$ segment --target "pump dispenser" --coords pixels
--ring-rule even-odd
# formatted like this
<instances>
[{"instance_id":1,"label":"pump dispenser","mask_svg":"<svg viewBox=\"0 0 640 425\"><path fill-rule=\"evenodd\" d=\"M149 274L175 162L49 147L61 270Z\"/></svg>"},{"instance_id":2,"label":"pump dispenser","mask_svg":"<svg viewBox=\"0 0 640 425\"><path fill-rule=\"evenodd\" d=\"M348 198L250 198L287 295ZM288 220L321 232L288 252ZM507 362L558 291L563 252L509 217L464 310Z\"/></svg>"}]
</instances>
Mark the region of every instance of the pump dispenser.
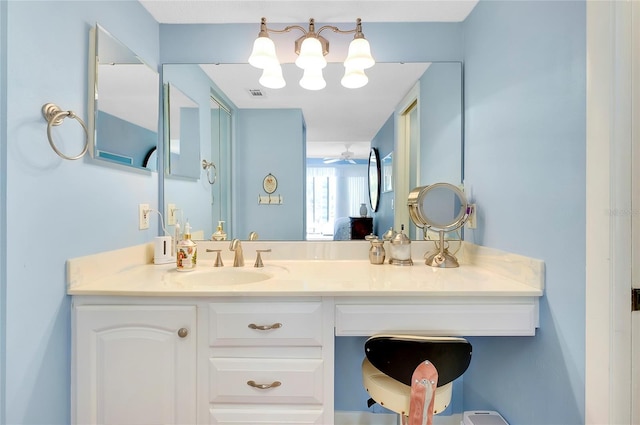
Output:
<instances>
[{"instance_id":1,"label":"pump dispenser","mask_svg":"<svg viewBox=\"0 0 640 425\"><path fill-rule=\"evenodd\" d=\"M183 239L178 242L177 247L176 263L178 271L190 271L195 269L197 258L197 246L191 239L191 228L187 220L184 231Z\"/></svg>"},{"instance_id":2,"label":"pump dispenser","mask_svg":"<svg viewBox=\"0 0 640 425\"><path fill-rule=\"evenodd\" d=\"M411 241L404 233L404 225L401 226L401 231L394 236L390 241L391 247L391 257L389 261L390 264L405 266L406 265L413 265L411 257Z\"/></svg>"},{"instance_id":3,"label":"pump dispenser","mask_svg":"<svg viewBox=\"0 0 640 425\"><path fill-rule=\"evenodd\" d=\"M218 224L216 232L214 232L212 236L212 240L218 241L222 241L227 239L227 235L223 228L224 221L219 221Z\"/></svg>"}]
</instances>

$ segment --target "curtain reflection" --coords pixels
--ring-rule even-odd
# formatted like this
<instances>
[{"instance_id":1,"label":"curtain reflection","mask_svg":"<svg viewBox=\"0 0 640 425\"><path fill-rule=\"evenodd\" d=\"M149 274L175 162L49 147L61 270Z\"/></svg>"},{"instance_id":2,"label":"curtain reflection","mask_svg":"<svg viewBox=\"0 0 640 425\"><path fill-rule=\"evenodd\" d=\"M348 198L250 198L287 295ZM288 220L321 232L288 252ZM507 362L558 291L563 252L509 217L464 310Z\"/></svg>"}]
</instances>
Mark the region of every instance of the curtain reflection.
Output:
<instances>
[{"instance_id":1,"label":"curtain reflection","mask_svg":"<svg viewBox=\"0 0 640 425\"><path fill-rule=\"evenodd\" d=\"M360 217L360 205L368 201L367 180L368 164L348 164L350 165L307 166L307 231L306 240L319 240L346 239L336 234L342 230L341 224L348 223L348 217Z\"/></svg>"}]
</instances>

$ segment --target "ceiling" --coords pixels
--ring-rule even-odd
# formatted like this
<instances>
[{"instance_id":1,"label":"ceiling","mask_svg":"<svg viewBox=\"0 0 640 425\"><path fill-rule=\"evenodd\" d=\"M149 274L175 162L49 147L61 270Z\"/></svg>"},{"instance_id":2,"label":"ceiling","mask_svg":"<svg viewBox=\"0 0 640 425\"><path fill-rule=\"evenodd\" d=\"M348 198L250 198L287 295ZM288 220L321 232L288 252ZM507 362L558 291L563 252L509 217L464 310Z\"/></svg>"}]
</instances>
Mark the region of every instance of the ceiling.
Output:
<instances>
[{"instance_id":1,"label":"ceiling","mask_svg":"<svg viewBox=\"0 0 640 425\"><path fill-rule=\"evenodd\" d=\"M353 152L355 158L368 158L371 140L394 111L394 107L398 104L428 67L429 63L379 63L367 71L369 82L365 87L354 90L345 88L339 84L345 69L341 63L331 63L322 71L328 87L319 91L307 91L297 84L303 72L293 64L283 64L283 75L288 84L283 89L266 89L258 83L261 71L247 64L200 65L207 74L238 108L258 109L265 108L301 108L307 129L307 156L314 158L325 158L338 156L347 149ZM261 96L252 96L249 91L260 90Z\"/></svg>"},{"instance_id":2,"label":"ceiling","mask_svg":"<svg viewBox=\"0 0 640 425\"><path fill-rule=\"evenodd\" d=\"M464 20L475 6L479 0L369 0L365 1L341 0L325 0L321 1L307 0L292 1L280 0L261 1L239 0L140 0L140 2L159 23L254 23L259 24L261 17L267 17L269 23L287 23L306 22L312 17L319 23L351 22L357 17L362 18L363 23L370 22L459 22Z\"/></svg>"},{"instance_id":3,"label":"ceiling","mask_svg":"<svg viewBox=\"0 0 640 425\"><path fill-rule=\"evenodd\" d=\"M300 88L297 83L302 74L293 64L283 64L283 71L287 86L279 90L269 90L259 85L260 70L242 64L208 65L202 67L239 108L302 107L307 126L307 157L335 157L348 148L356 158L368 158L371 139L390 115L396 105L409 90L428 64L377 64L366 72L369 78L369 85L355 90L344 89L339 83L343 69L342 64L329 64L323 73L328 87L318 92L310 92ZM378 0L360 1L336 0L314 1L310 0L294 1L277 0L267 1L221 0L140 0L140 2L159 23L174 24L241 23L255 23L257 36L261 17L267 17L269 26L276 23L298 23L304 26L312 16L320 24L352 22L357 16L362 19L366 36L366 22L463 22L479 0L400 0L388 1ZM249 96L249 89L261 89L264 96L255 99ZM356 104L355 96L361 97Z\"/></svg>"}]
</instances>

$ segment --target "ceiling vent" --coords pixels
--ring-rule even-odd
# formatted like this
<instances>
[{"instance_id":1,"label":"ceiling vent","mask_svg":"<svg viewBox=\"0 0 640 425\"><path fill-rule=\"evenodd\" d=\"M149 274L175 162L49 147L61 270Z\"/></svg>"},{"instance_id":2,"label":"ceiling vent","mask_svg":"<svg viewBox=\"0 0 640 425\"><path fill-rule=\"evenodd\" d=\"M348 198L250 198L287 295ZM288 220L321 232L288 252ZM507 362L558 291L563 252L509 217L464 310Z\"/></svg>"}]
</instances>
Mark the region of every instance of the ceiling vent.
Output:
<instances>
[{"instance_id":1,"label":"ceiling vent","mask_svg":"<svg viewBox=\"0 0 640 425\"><path fill-rule=\"evenodd\" d=\"M260 90L262 89L248 89L248 91L251 97L256 98L262 98L266 97L264 93Z\"/></svg>"}]
</instances>

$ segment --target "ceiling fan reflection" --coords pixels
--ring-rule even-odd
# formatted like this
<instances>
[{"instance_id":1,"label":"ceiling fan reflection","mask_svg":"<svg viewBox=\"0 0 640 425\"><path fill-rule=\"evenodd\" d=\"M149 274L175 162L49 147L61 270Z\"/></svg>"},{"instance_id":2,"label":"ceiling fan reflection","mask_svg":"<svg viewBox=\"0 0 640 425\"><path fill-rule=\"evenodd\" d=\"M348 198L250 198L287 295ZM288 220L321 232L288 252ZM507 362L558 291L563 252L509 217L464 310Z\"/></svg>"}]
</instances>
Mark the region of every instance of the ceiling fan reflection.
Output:
<instances>
[{"instance_id":1,"label":"ceiling fan reflection","mask_svg":"<svg viewBox=\"0 0 640 425\"><path fill-rule=\"evenodd\" d=\"M350 151L348 145L345 145L346 149L345 151L341 153L339 157L332 157L324 158L323 162L326 164L329 164L344 161L342 162L347 162L351 164L356 164L356 161L354 159L354 152Z\"/></svg>"}]
</instances>

